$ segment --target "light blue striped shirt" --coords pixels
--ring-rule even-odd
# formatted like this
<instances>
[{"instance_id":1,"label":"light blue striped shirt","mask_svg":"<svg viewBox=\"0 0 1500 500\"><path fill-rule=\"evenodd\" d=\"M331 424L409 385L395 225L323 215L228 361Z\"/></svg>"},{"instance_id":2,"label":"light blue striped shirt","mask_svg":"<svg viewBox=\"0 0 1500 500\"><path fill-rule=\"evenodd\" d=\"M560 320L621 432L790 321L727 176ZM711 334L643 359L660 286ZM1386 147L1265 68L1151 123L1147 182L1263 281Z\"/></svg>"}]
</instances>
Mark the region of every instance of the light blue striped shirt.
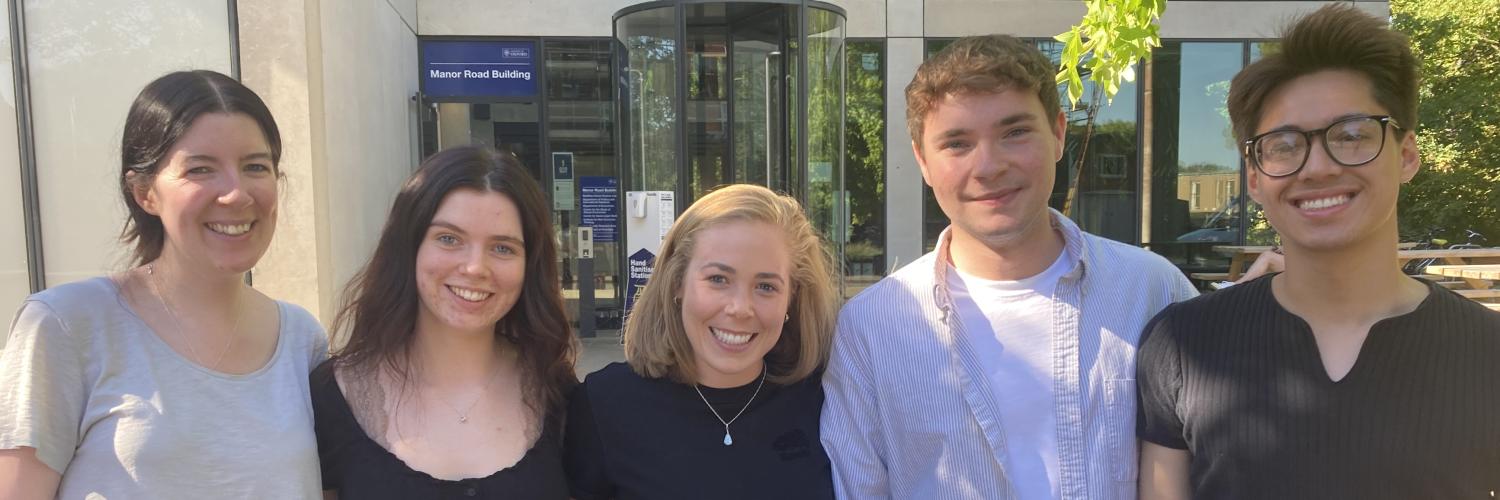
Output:
<instances>
[{"instance_id":1,"label":"light blue striped shirt","mask_svg":"<svg viewBox=\"0 0 1500 500\"><path fill-rule=\"evenodd\" d=\"M997 409L1008 401L994 391L946 288L948 231L944 231L937 248L851 299L841 311L830 363L823 380L826 395L821 424L821 438L832 465L838 498L964 499L1017 497L1006 473L1006 434ZM1084 233L1072 221L1053 210L1051 223L1063 236L1072 263L1053 294L1053 374L1061 498L1132 499L1136 498L1135 351L1142 329L1155 314L1169 304L1197 294L1185 277L1165 259L1142 249Z\"/></svg>"}]
</instances>

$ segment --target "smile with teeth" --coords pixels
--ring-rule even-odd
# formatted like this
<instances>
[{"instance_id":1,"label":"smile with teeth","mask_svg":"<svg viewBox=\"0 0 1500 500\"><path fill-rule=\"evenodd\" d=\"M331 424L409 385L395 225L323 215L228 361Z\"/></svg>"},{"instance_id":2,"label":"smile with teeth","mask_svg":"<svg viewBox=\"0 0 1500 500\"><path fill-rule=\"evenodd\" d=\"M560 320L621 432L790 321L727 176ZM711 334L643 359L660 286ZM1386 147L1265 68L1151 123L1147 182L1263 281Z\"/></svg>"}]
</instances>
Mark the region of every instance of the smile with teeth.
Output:
<instances>
[{"instance_id":1,"label":"smile with teeth","mask_svg":"<svg viewBox=\"0 0 1500 500\"><path fill-rule=\"evenodd\" d=\"M448 285L447 288L456 295L465 301L474 302L479 302L489 297L493 293L473 290Z\"/></svg>"},{"instance_id":2,"label":"smile with teeth","mask_svg":"<svg viewBox=\"0 0 1500 500\"><path fill-rule=\"evenodd\" d=\"M749 342L755 335L755 333L741 333L710 327L710 331L716 339L728 345L741 345Z\"/></svg>"},{"instance_id":3,"label":"smile with teeth","mask_svg":"<svg viewBox=\"0 0 1500 500\"><path fill-rule=\"evenodd\" d=\"M244 234L249 231L254 223L231 224L209 223L205 225L212 231L229 236L236 236Z\"/></svg>"},{"instance_id":4,"label":"smile with teeth","mask_svg":"<svg viewBox=\"0 0 1500 500\"><path fill-rule=\"evenodd\" d=\"M1328 208L1344 204L1348 202L1351 198L1348 194L1341 194L1329 197L1298 201L1298 207L1302 209L1313 210Z\"/></svg>"}]
</instances>

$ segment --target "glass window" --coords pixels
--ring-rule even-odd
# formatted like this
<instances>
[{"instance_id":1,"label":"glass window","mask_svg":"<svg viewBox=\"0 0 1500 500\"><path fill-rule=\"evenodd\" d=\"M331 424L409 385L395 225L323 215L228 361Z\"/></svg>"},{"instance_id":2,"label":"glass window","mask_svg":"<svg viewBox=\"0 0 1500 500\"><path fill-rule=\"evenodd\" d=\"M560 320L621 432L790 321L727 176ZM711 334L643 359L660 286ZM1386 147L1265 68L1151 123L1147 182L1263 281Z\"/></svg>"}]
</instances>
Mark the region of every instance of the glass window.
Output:
<instances>
[{"instance_id":1,"label":"glass window","mask_svg":"<svg viewBox=\"0 0 1500 500\"><path fill-rule=\"evenodd\" d=\"M622 175L630 180L626 190L651 190L676 191L678 175L676 126L678 119L675 109L678 47L675 38L677 31L674 5L629 14L618 19L616 29L625 76L625 101L619 123L625 130L626 144L621 145L626 157L627 172Z\"/></svg>"},{"instance_id":2,"label":"glass window","mask_svg":"<svg viewBox=\"0 0 1500 500\"><path fill-rule=\"evenodd\" d=\"M815 8L806 8L807 33L805 54L807 74L807 176L806 209L811 220L831 246L830 253L837 259L842 259L842 249L847 237L843 214L847 195L843 184L844 136L843 92L845 63L844 36L844 18L831 11Z\"/></svg>"},{"instance_id":3,"label":"glass window","mask_svg":"<svg viewBox=\"0 0 1500 500\"><path fill-rule=\"evenodd\" d=\"M1081 100L1075 104L1068 103L1065 86L1058 85L1060 105L1068 122L1063 158L1058 162L1051 200L1049 206L1065 213L1084 231L1118 241L1134 244L1139 241L1138 225L1140 180L1139 176L1138 85L1132 81L1121 82L1113 100L1105 100L1092 110L1093 99L1103 99L1102 92L1096 95L1094 83L1085 77ZM1035 42L1054 64L1060 61L1063 44L1049 39ZM1092 111L1094 115L1091 124L1088 115Z\"/></svg>"},{"instance_id":4,"label":"glass window","mask_svg":"<svg viewBox=\"0 0 1500 500\"><path fill-rule=\"evenodd\" d=\"M684 206L717 187L731 182L729 148L729 122L728 99L731 74L728 65L728 36L725 30L708 30L700 28L688 31L685 54L688 66L687 98L686 105L687 147L684 153L687 157L690 176L688 199ZM709 6L692 6L697 9Z\"/></svg>"},{"instance_id":5,"label":"glass window","mask_svg":"<svg viewBox=\"0 0 1500 500\"><path fill-rule=\"evenodd\" d=\"M0 201L0 240L0 313L8 315L15 311L30 290L28 264L26 250L25 219L22 197L20 155L18 141L17 121L13 119L16 115L10 36L0 36L0 92L5 96L0 106L0 146ZM9 9L0 9L0 33L9 33ZM0 350L4 347L5 340L0 337Z\"/></svg>"},{"instance_id":6,"label":"glass window","mask_svg":"<svg viewBox=\"0 0 1500 500\"><path fill-rule=\"evenodd\" d=\"M611 51L609 39L596 40L549 40L544 43L546 80L547 140L551 154L569 153L573 159L575 197L571 210L554 213L554 223L562 241L560 252L563 293L571 311L577 311L575 303L582 287L592 287L596 309L617 310L622 305L618 302L620 238L618 208L614 222L593 220L598 214L591 211L589 223L594 227L593 268L591 276L579 276L575 229L583 224L583 189L587 188L593 196L607 194L611 185L618 199L618 177L615 171L613 87L611 83ZM602 328L619 328L613 324L598 324ZM619 202L611 200L616 208Z\"/></svg>"},{"instance_id":7,"label":"glass window","mask_svg":"<svg viewBox=\"0 0 1500 500\"><path fill-rule=\"evenodd\" d=\"M1266 219L1260 206L1246 195L1243 200L1248 213L1248 221L1245 233L1245 245L1275 245L1280 244L1279 236ZM1262 55L1274 53L1279 50L1279 42L1271 41L1249 42L1249 54L1251 62L1258 60ZM1242 159L1241 177L1242 181L1244 177L1243 160Z\"/></svg>"},{"instance_id":8,"label":"glass window","mask_svg":"<svg viewBox=\"0 0 1500 500\"><path fill-rule=\"evenodd\" d=\"M884 247L885 239L885 120L884 40L848 41L846 61L845 144L844 150L848 233L844 256L845 284L844 297L851 297L884 276L886 268Z\"/></svg>"},{"instance_id":9,"label":"glass window","mask_svg":"<svg viewBox=\"0 0 1500 500\"><path fill-rule=\"evenodd\" d=\"M934 250L941 232L948 226L949 221L939 205L931 188L924 183L922 190L922 230L923 252L930 252ZM925 43L925 50L924 59L930 58L952 43L957 39L927 39Z\"/></svg>"},{"instance_id":10,"label":"glass window","mask_svg":"<svg viewBox=\"0 0 1500 500\"><path fill-rule=\"evenodd\" d=\"M122 0L107 2L26 2L27 53L29 57L38 180L47 283L51 286L103 274L116 268L125 253L117 238L126 214L116 184L119 166L119 146L126 109L144 85L167 72L188 68L212 69L227 74L230 70L230 45L228 9L224 1L180 0Z\"/></svg>"},{"instance_id":11,"label":"glass window","mask_svg":"<svg viewBox=\"0 0 1500 500\"><path fill-rule=\"evenodd\" d=\"M1153 60L1153 142L1151 248L1188 271L1220 270L1227 267L1227 257L1211 252L1212 245L1238 244L1242 221L1239 191L1240 159L1229 121L1226 104L1229 81L1242 67L1245 44L1240 42L1188 42L1166 41L1155 53ZM1223 185L1224 189L1201 189L1205 186Z\"/></svg>"}]
</instances>

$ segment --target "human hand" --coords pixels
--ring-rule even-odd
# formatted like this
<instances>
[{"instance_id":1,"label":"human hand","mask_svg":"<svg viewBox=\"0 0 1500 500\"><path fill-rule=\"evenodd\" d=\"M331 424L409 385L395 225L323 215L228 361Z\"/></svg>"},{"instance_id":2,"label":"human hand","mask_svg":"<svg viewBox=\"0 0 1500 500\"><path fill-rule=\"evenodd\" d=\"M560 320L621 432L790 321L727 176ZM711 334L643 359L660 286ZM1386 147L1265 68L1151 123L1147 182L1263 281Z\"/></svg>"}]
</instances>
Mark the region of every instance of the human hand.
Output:
<instances>
[{"instance_id":1,"label":"human hand","mask_svg":"<svg viewBox=\"0 0 1500 500\"><path fill-rule=\"evenodd\" d=\"M1233 283L1242 283L1250 281L1269 273L1285 271L1285 259L1279 246L1273 247L1271 251L1261 253L1244 274L1237 280Z\"/></svg>"}]
</instances>

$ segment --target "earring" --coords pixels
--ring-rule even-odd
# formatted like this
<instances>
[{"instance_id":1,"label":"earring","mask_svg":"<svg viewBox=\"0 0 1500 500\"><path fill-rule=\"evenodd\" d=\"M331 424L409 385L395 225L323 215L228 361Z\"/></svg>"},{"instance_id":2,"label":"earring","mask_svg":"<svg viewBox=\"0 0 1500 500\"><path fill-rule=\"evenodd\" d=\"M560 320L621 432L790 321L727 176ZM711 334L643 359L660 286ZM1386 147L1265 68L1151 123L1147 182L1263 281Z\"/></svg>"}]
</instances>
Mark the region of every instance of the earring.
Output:
<instances>
[{"instance_id":1,"label":"earring","mask_svg":"<svg viewBox=\"0 0 1500 500\"><path fill-rule=\"evenodd\" d=\"M672 299L674 304L679 307L681 306L682 302L682 298L680 297L675 297Z\"/></svg>"},{"instance_id":2,"label":"earring","mask_svg":"<svg viewBox=\"0 0 1500 500\"><path fill-rule=\"evenodd\" d=\"M789 313L785 315L784 319L784 323L787 322L789 322L790 318L790 317Z\"/></svg>"}]
</instances>

